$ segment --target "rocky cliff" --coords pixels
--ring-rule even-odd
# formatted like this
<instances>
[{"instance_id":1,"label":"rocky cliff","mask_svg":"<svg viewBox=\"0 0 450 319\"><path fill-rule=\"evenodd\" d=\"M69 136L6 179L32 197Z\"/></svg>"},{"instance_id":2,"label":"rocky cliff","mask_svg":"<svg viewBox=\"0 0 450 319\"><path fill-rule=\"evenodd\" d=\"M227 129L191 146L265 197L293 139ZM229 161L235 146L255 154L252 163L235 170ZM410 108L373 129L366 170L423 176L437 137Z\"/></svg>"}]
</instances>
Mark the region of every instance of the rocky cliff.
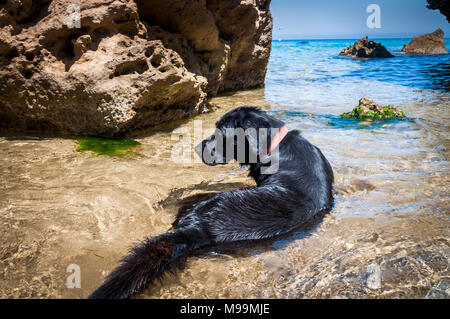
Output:
<instances>
[{"instance_id":1,"label":"rocky cliff","mask_svg":"<svg viewBox=\"0 0 450 319\"><path fill-rule=\"evenodd\" d=\"M269 8L270 0L87 0L2 0L0 4L0 127L33 131L38 130L76 134L117 135L200 113L205 109L206 98L225 90L244 89L262 85L265 77L271 44L272 19Z\"/></svg>"}]
</instances>

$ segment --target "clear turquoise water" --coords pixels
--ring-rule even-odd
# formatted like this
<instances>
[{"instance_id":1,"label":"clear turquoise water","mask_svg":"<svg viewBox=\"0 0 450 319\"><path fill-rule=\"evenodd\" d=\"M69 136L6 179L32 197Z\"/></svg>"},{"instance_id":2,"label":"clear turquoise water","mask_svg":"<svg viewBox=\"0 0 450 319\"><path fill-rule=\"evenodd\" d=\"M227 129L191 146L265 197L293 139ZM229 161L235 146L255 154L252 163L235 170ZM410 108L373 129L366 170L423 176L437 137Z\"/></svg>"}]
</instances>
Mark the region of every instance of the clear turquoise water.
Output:
<instances>
[{"instance_id":1,"label":"clear turquoise water","mask_svg":"<svg viewBox=\"0 0 450 319\"><path fill-rule=\"evenodd\" d=\"M449 197L448 190L450 135L450 54L430 56L412 56L403 54L399 50L412 39L374 39L384 45L396 58L360 60L338 56L341 50L357 40L341 40L274 41L263 97L270 103L269 113L285 121L289 129L299 129L305 137L320 148L331 162L336 176L336 188L347 188L350 182L362 180L376 186L374 191L355 200L342 194L336 196L335 216L352 216L399 215L426 211L441 214L445 212L437 200ZM351 119L341 119L339 115L352 109L362 97L367 97L382 105L394 104L405 112L407 118L399 120L364 122ZM428 196L422 196L423 192L427 192Z\"/></svg>"},{"instance_id":2,"label":"clear turquoise water","mask_svg":"<svg viewBox=\"0 0 450 319\"><path fill-rule=\"evenodd\" d=\"M297 40L273 41L273 47L266 81L265 98L271 102L299 111L318 113L334 113L348 110L349 106L356 105L360 97L365 96L373 99L382 104L400 104L411 103L426 99L433 99L437 96L431 91L450 92L450 54L430 56L414 56L403 54L399 50L412 39L372 39L383 44L396 57L388 59L376 59L360 60L338 56L341 50L354 43L357 39L347 40ZM447 47L450 52L450 39L446 39ZM446 94L440 96L445 98Z\"/></svg>"}]
</instances>

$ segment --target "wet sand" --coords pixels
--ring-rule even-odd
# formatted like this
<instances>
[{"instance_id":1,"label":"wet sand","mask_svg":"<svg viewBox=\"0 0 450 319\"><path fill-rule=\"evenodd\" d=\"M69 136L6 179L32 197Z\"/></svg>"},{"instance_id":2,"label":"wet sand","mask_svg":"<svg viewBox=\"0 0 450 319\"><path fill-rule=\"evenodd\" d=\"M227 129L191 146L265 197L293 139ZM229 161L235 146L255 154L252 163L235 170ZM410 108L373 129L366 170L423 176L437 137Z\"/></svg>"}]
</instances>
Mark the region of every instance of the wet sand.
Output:
<instances>
[{"instance_id":1,"label":"wet sand","mask_svg":"<svg viewBox=\"0 0 450 319\"><path fill-rule=\"evenodd\" d=\"M425 109L422 105L401 105L405 113L421 120L397 123L394 130L384 127L351 129L338 127L317 116L273 113L287 122L289 128L302 130L306 138L321 148L332 164L335 175L335 207L321 222L282 239L247 247L231 248L202 252L188 259L185 268L146 289L138 298L403 298L448 297L449 280L449 171L448 106L439 101ZM135 242L168 231L183 200L199 193L224 191L254 185L245 172L235 163L224 166L208 167L200 163L179 164L171 160L172 149L178 141L171 138L172 129L183 126L193 132L193 119L183 123L135 137L142 145L136 147L136 155L127 157L97 156L89 152L77 152L75 139L6 134L0 136L0 249L0 298L85 298L95 289ZM211 103L218 108L213 112L199 116L194 120L202 120L203 128L211 128L222 113L241 105L256 105L271 111L277 107L265 100L263 89L236 93L212 99ZM81 288L66 288L67 268L70 264L79 265L81 270ZM334 110L335 115L344 110Z\"/></svg>"}]
</instances>

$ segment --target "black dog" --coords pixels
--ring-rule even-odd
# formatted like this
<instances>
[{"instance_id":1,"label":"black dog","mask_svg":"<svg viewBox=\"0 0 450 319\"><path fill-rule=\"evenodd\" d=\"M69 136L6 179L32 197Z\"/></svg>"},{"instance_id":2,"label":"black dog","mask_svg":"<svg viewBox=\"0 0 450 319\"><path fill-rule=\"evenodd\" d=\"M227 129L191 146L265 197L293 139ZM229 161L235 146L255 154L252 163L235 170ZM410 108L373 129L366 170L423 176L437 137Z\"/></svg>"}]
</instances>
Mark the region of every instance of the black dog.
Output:
<instances>
[{"instance_id":1,"label":"black dog","mask_svg":"<svg viewBox=\"0 0 450 319\"><path fill-rule=\"evenodd\" d=\"M205 163L209 165L225 164L234 157L243 165L249 165L250 173L257 183L257 187L220 193L195 204L177 219L176 229L172 232L148 239L134 248L129 256L122 259L121 265L110 274L105 283L92 294L89 298L127 298L140 292L153 280L159 277L173 262L181 260L192 251L200 248L238 241L251 241L276 237L290 232L307 223L315 216L331 209L333 200L332 193L333 173L330 165L320 150L302 137L298 131L288 132L282 121L272 118L262 111L253 107L240 107L225 114L216 124L216 133L196 147L196 151L201 154ZM231 139L234 151L219 149L218 144L225 145L229 140L229 130L238 128L250 132L252 128L258 132L265 128L268 134L262 137L249 134L245 135L245 150L244 157L239 159L239 149L236 136ZM268 164L276 161L276 171L272 173L263 173ZM209 152L212 159L207 161L204 159ZM272 134L274 128L278 133Z\"/></svg>"}]
</instances>

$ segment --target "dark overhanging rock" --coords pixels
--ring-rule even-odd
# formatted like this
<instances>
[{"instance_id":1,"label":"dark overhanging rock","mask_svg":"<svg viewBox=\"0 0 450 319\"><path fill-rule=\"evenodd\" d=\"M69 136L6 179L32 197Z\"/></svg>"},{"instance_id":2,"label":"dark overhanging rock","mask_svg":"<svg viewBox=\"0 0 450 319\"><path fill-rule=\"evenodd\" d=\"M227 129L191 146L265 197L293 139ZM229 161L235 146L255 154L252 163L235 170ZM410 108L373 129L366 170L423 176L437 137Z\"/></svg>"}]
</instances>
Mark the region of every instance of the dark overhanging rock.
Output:
<instances>
[{"instance_id":1,"label":"dark overhanging rock","mask_svg":"<svg viewBox=\"0 0 450 319\"><path fill-rule=\"evenodd\" d=\"M427 8L434 10L439 10L441 13L442 14L446 16L448 22L450 23L450 1L446 0L427 0L428 3Z\"/></svg>"},{"instance_id":2,"label":"dark overhanging rock","mask_svg":"<svg viewBox=\"0 0 450 319\"><path fill-rule=\"evenodd\" d=\"M68 17L67 8L74 3L69 0L8 0L0 2L0 129L6 129L114 136L191 116L205 111L206 99L222 91L253 88L264 84L271 45L272 18L269 10L270 0L203 0L187 2L180 0L134 0L89 0L80 2L81 19L79 28L71 28L65 23Z\"/></svg>"}]
</instances>

